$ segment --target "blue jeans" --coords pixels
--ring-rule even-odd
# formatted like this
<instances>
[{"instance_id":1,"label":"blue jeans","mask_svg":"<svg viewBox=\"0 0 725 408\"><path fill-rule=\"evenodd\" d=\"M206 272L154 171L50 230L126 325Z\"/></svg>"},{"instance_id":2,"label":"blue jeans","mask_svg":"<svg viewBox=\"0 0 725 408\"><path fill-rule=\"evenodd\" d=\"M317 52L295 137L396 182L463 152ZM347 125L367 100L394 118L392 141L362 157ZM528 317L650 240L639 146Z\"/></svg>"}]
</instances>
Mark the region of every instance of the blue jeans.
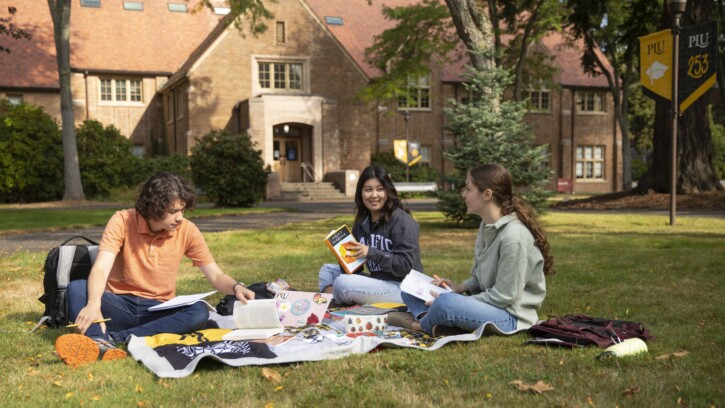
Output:
<instances>
[{"instance_id":1,"label":"blue jeans","mask_svg":"<svg viewBox=\"0 0 725 408\"><path fill-rule=\"evenodd\" d=\"M418 321L425 332L432 333L433 325L441 325L460 328L469 331L473 331L485 323L494 323L501 331L508 332L515 331L517 324L517 319L507 311L482 301L477 300L471 297L453 293L442 293L428 308L423 300L406 293L402 293L402 297L409 310ZM424 316L420 316L427 312Z\"/></svg>"},{"instance_id":2,"label":"blue jeans","mask_svg":"<svg viewBox=\"0 0 725 408\"><path fill-rule=\"evenodd\" d=\"M401 297L400 282L375 279L361 274L348 274L344 273L339 265L335 264L324 264L319 272L318 279L321 292L328 286L332 286L334 299L338 302L349 304L363 304L385 302L404 303Z\"/></svg>"},{"instance_id":3,"label":"blue jeans","mask_svg":"<svg viewBox=\"0 0 725 408\"><path fill-rule=\"evenodd\" d=\"M156 300L148 299L132 295L117 295L104 290L101 302L101 310L103 317L112 319L106 323L107 333L103 333L99 324L92 324L84 334L89 337L109 338L117 343L125 343L131 335L142 337L165 333L186 334L205 328L209 317L209 311L205 303L197 302L188 306L158 311L148 311L149 308L163 302ZM87 280L76 280L69 283L67 290L70 320L74 321L80 311L87 303Z\"/></svg>"}]
</instances>

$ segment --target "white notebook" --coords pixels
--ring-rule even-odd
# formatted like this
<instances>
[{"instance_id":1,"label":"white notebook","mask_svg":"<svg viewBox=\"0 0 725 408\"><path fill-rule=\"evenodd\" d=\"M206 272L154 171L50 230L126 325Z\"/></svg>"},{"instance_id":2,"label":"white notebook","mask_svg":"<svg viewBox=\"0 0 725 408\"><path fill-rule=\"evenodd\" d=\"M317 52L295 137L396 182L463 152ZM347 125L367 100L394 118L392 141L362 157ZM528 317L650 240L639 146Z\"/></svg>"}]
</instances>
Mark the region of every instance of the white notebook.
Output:
<instances>
[{"instance_id":1,"label":"white notebook","mask_svg":"<svg viewBox=\"0 0 725 408\"><path fill-rule=\"evenodd\" d=\"M430 283L435 279L413 269L411 270L401 283L400 288L403 291L425 301L429 301L435 298L429 293L433 291L439 294L452 292L451 290L446 288L435 285Z\"/></svg>"}]
</instances>

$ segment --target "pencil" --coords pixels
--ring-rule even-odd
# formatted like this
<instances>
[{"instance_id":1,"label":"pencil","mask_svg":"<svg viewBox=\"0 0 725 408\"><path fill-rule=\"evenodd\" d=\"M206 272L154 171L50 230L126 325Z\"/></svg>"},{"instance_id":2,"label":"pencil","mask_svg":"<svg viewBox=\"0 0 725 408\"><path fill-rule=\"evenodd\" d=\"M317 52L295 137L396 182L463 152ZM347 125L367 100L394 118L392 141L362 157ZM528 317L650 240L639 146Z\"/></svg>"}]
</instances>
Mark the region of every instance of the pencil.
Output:
<instances>
[{"instance_id":1,"label":"pencil","mask_svg":"<svg viewBox=\"0 0 725 408\"><path fill-rule=\"evenodd\" d=\"M105 319L97 320L92 323L97 323L106 322L111 320L111 318L107 318ZM77 323L73 323L65 326L67 328L77 327L78 325Z\"/></svg>"},{"instance_id":2,"label":"pencil","mask_svg":"<svg viewBox=\"0 0 725 408\"><path fill-rule=\"evenodd\" d=\"M450 291L451 291L451 289L447 283L445 282L439 277L435 274L433 274L433 277L437 280L439 280L442 286Z\"/></svg>"}]
</instances>

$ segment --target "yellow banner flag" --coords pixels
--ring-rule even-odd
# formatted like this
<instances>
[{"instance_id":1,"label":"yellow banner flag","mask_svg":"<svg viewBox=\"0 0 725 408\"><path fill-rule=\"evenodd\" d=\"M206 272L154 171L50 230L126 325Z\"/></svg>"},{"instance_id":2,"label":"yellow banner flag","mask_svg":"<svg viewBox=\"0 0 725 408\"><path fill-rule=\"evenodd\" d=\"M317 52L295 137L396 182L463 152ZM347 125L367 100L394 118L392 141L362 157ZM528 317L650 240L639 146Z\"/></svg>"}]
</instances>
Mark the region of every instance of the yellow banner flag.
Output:
<instances>
[{"instance_id":1,"label":"yellow banner flag","mask_svg":"<svg viewBox=\"0 0 725 408\"><path fill-rule=\"evenodd\" d=\"M394 140L394 154L397 159L405 164L409 163L408 162L408 153L407 144L406 140Z\"/></svg>"},{"instance_id":2,"label":"yellow banner flag","mask_svg":"<svg viewBox=\"0 0 725 408\"><path fill-rule=\"evenodd\" d=\"M640 42L640 78L644 93L648 96L654 99L662 99L671 102L672 88L672 39L671 30L668 29L639 38Z\"/></svg>"}]
</instances>

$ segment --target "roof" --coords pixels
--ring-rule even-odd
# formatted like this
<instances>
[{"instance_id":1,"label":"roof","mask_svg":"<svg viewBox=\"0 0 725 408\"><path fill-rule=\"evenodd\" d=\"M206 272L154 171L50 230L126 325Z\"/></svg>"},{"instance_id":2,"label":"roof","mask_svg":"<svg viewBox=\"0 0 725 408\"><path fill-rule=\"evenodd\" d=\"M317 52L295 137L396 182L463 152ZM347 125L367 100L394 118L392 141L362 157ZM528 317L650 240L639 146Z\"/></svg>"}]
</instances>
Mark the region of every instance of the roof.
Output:
<instances>
[{"instance_id":1,"label":"roof","mask_svg":"<svg viewBox=\"0 0 725 408\"><path fill-rule=\"evenodd\" d=\"M167 1L143 1L144 11L124 10L122 0L102 0L100 8L80 7L80 0L71 0L71 69L133 73L164 73L168 75L175 72L192 51L218 23L221 17L206 9L194 14L168 11ZM2 37L3 44L11 48L11 53L0 55L0 86L27 87L59 87L51 18L47 0L24 0L16 5L17 12L13 18L13 23L32 34L32 40L15 40L9 37ZM184 4L185 0L175 0Z\"/></svg>"},{"instance_id":2,"label":"roof","mask_svg":"<svg viewBox=\"0 0 725 408\"><path fill-rule=\"evenodd\" d=\"M304 0L317 17L327 28L369 78L375 78L382 74L379 70L365 61L365 49L372 46L375 36L394 25L393 21L382 19L382 6L395 7L417 4L420 0L396 0L372 1L370 5L367 0ZM573 45L568 44L563 34L554 32L543 39L542 43L553 56L561 69L558 80L564 86L608 87L605 76L593 77L585 73L581 67L582 44L581 40ZM461 43L449 56L449 60L443 67L441 80L449 82L462 82L467 75L465 47ZM330 24L326 23L325 17L342 17L342 25ZM597 52L605 62L605 66L612 68L605 56L598 49Z\"/></svg>"},{"instance_id":3,"label":"roof","mask_svg":"<svg viewBox=\"0 0 725 408\"><path fill-rule=\"evenodd\" d=\"M173 75L169 84L186 76L188 71L224 30L220 17L205 9L197 14L169 12L166 0L145 0L143 11L123 10L123 0L102 0L101 8L81 7L80 0L71 0L71 66L72 70L147 75ZM23 0L18 6L12 22L34 35L31 40L16 40L6 36L0 38L12 53L0 53L0 87L39 88L59 88L51 19L47 0ZM420 0L387 0L383 1L353 0L302 0L320 22L332 35L368 78L375 78L383 73L365 61L365 49L372 45L375 36L392 27L395 22L382 18L382 6L395 7L417 4ZM558 81L565 86L605 87L607 83L603 76L592 77L582 71L580 64L581 50L565 46L564 35L553 33L542 40L542 44L554 55L561 69ZM443 66L442 81L461 82L466 75L465 60L454 56ZM342 25L327 23L325 17L338 17L342 19ZM454 55L465 55L465 49L460 46ZM185 0L172 0L185 4Z\"/></svg>"}]
</instances>

